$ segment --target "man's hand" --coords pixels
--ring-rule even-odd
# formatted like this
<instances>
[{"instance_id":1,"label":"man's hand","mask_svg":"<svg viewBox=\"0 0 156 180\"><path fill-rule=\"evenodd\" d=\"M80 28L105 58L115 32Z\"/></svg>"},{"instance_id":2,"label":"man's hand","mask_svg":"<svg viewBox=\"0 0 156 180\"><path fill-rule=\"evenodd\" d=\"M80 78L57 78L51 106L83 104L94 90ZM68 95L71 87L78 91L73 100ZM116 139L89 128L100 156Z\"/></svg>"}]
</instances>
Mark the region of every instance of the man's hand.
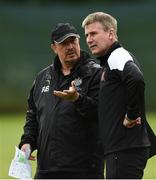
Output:
<instances>
[{"instance_id":1,"label":"man's hand","mask_svg":"<svg viewBox=\"0 0 156 180\"><path fill-rule=\"evenodd\" d=\"M79 98L79 94L76 89L74 82L73 80L71 83L71 87L70 85L69 90L58 91L54 90L54 95L55 95L63 99L68 100L75 101Z\"/></svg>"},{"instance_id":2,"label":"man's hand","mask_svg":"<svg viewBox=\"0 0 156 180\"><path fill-rule=\"evenodd\" d=\"M126 117L125 118L123 122L123 125L128 128L131 128L137 125L140 125L141 123L141 119L139 116L137 119L133 120L131 120Z\"/></svg>"},{"instance_id":3,"label":"man's hand","mask_svg":"<svg viewBox=\"0 0 156 180\"><path fill-rule=\"evenodd\" d=\"M36 157L31 155L31 149L30 144L24 144L21 148L21 150L25 152L27 154L25 155L29 157L26 157L30 160L35 161L36 159Z\"/></svg>"}]
</instances>

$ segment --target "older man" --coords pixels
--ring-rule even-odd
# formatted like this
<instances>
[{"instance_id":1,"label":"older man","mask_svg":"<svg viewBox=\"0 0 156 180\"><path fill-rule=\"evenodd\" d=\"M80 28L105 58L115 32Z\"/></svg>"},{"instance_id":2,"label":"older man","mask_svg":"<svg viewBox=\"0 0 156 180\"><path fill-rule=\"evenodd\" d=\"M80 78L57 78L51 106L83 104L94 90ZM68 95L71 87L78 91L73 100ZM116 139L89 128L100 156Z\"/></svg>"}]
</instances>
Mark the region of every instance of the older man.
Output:
<instances>
[{"instance_id":1,"label":"older man","mask_svg":"<svg viewBox=\"0 0 156 180\"><path fill-rule=\"evenodd\" d=\"M97 116L97 104L100 78L101 74L101 69L99 65L95 63L85 51L80 50L79 39L80 37L75 28L68 23L59 23L52 32L51 37L51 49L55 52L56 56L53 63L39 73L32 87L28 101L28 109L26 119L26 123L24 127L24 132L19 147L25 152L30 146L31 152L37 148L37 169L35 178L40 179L65 179L82 179L99 179L103 178L103 162L101 156L102 151L100 147L97 130L98 125ZM30 154L30 159L34 159L33 158Z\"/></svg>"}]
</instances>

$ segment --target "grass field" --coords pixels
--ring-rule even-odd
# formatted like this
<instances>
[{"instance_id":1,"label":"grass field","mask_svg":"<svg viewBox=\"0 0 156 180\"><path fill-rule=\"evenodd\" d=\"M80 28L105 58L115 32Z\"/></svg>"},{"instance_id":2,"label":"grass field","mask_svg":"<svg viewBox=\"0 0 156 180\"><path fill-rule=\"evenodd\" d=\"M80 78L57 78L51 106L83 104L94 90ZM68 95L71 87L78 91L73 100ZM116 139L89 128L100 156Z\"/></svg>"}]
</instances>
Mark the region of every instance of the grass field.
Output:
<instances>
[{"instance_id":1,"label":"grass field","mask_svg":"<svg viewBox=\"0 0 156 180\"><path fill-rule=\"evenodd\" d=\"M24 119L24 115L1 115L0 118L0 179L6 179L10 178L8 175L8 170L12 159L13 159L15 151L15 146L17 146L19 142L20 138L21 135L23 131ZM156 156L152 157L154 158L149 159L147 166L145 170L144 179L156 179ZM152 113L147 115L149 123L150 123L154 131L156 132L156 114L152 114ZM33 173L34 175L36 163L34 162L32 162Z\"/></svg>"}]
</instances>

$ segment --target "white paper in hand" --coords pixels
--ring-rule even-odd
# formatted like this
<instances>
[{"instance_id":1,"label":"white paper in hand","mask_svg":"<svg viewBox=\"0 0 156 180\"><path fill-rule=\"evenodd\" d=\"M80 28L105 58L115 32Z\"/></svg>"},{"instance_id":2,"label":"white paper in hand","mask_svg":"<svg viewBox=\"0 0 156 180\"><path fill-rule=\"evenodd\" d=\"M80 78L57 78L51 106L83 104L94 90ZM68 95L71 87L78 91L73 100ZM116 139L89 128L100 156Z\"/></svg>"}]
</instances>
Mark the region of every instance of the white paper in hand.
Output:
<instances>
[{"instance_id":1,"label":"white paper in hand","mask_svg":"<svg viewBox=\"0 0 156 180\"><path fill-rule=\"evenodd\" d=\"M22 151L16 147L15 147L16 149L14 158L11 163L9 170L9 176L22 179L32 179L32 170L31 165L26 157L25 152Z\"/></svg>"}]
</instances>

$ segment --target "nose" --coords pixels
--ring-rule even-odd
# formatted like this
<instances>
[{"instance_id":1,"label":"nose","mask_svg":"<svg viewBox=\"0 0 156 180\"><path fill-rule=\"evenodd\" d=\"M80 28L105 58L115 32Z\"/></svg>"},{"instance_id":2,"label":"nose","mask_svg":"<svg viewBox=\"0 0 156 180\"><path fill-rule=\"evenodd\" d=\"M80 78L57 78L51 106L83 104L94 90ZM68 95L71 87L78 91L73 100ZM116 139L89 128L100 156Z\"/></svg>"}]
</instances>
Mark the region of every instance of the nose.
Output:
<instances>
[{"instance_id":1,"label":"nose","mask_svg":"<svg viewBox=\"0 0 156 180\"><path fill-rule=\"evenodd\" d=\"M86 41L89 45L93 40L92 38L89 34L86 39Z\"/></svg>"},{"instance_id":2,"label":"nose","mask_svg":"<svg viewBox=\"0 0 156 180\"><path fill-rule=\"evenodd\" d=\"M73 47L73 43L69 42L67 46L69 48L67 49L72 49Z\"/></svg>"}]
</instances>

